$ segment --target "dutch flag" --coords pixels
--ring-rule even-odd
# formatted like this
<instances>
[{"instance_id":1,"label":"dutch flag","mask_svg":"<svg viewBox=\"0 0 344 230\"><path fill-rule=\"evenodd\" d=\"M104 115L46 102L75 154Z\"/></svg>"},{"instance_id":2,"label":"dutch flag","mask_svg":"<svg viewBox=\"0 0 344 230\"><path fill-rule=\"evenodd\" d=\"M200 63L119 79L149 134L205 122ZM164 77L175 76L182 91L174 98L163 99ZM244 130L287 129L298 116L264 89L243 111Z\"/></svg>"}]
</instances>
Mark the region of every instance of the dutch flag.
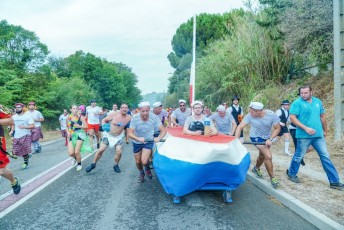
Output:
<instances>
[{"instance_id":1,"label":"dutch flag","mask_svg":"<svg viewBox=\"0 0 344 230\"><path fill-rule=\"evenodd\" d=\"M182 128L169 128L166 141L157 148L154 155L153 164L158 178L166 193L176 196L182 196L192 192L210 184L222 184L232 190L236 189L246 180L246 176L250 163L250 154L237 138L231 136L221 135L209 137L205 136L191 136L182 134Z\"/></svg>"}]
</instances>

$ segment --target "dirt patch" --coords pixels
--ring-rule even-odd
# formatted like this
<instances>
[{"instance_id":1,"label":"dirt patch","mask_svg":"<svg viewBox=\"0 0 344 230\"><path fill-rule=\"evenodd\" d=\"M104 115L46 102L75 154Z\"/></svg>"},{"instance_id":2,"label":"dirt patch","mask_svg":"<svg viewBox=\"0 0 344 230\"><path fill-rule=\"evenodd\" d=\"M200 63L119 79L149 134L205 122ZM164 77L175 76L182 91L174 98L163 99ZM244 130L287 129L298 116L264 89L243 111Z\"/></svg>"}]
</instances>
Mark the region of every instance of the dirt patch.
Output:
<instances>
[{"instance_id":1,"label":"dirt patch","mask_svg":"<svg viewBox=\"0 0 344 230\"><path fill-rule=\"evenodd\" d=\"M275 177L280 181L281 185L280 189L284 191L337 222L344 225L344 191L340 191L331 189L325 173L320 162L318 155L315 151L308 153L305 158L306 166L301 166L298 175L302 183L300 184L296 184L288 180L286 174L286 170L290 163L292 157L284 154L283 140L280 140L280 142L275 144L272 148L274 169ZM344 179L344 159L343 154L337 151L337 144L328 141L328 148L331 155L331 159L335 165L340 177ZM257 149L253 146L246 146L251 154L251 169L255 164L258 153ZM265 180L269 181L269 177L264 165L261 169L264 175ZM290 150L294 150L292 144Z\"/></svg>"}]
</instances>

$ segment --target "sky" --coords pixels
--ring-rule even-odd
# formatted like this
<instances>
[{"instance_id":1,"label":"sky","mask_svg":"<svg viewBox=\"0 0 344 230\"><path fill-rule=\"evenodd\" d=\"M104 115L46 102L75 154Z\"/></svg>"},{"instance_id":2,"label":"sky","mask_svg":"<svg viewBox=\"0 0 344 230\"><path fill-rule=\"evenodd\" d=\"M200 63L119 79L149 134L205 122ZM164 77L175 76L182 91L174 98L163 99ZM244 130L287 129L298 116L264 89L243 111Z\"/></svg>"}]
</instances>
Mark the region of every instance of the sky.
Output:
<instances>
[{"instance_id":1,"label":"sky","mask_svg":"<svg viewBox=\"0 0 344 230\"><path fill-rule=\"evenodd\" d=\"M121 62L129 66L138 77L138 86L143 94L154 92L166 92L170 75L174 70L170 65L167 56L172 50L171 41L178 27L196 14L205 13L223 13L243 6L242 0L107 0L0 0L0 20L6 20L9 24L21 26L25 29L34 32L39 38L42 43L48 46L51 55L64 58L80 50L91 53L108 61Z\"/></svg>"}]
</instances>

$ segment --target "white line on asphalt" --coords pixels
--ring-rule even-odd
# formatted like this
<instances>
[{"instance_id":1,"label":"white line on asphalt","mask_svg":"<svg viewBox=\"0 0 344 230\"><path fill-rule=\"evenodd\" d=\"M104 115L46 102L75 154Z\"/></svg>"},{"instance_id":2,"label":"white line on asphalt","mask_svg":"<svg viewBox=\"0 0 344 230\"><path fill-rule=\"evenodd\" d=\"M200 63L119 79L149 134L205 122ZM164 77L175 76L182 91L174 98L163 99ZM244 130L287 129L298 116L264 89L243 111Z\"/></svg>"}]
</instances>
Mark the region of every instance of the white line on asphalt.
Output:
<instances>
[{"instance_id":1,"label":"white line on asphalt","mask_svg":"<svg viewBox=\"0 0 344 230\"><path fill-rule=\"evenodd\" d=\"M55 181L66 173L70 170L76 166L71 166L66 169L37 188L28 194L12 205L0 213L0 219L9 213L22 204L35 195L49 185ZM67 161L70 161L70 158L69 158L42 173L35 177L24 183L23 182L23 187L34 181L44 175L48 173L54 169ZM89 154L82 158L82 161L86 160L89 157L94 154L97 150L95 150L95 151ZM4 199L8 195L12 194L12 191L9 191L2 196L1 195L0 200Z\"/></svg>"}]
</instances>

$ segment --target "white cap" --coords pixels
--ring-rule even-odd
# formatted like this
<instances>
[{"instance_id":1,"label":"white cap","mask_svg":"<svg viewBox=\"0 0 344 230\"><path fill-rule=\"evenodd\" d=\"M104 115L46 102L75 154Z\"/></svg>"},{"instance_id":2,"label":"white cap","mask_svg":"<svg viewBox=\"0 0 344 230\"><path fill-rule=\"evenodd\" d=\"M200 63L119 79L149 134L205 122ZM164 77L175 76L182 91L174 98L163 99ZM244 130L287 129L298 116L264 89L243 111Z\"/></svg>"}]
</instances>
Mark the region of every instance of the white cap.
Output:
<instances>
[{"instance_id":1,"label":"white cap","mask_svg":"<svg viewBox=\"0 0 344 230\"><path fill-rule=\"evenodd\" d=\"M180 99L179 101L179 105L181 103L185 103L187 102L183 99Z\"/></svg>"},{"instance_id":2,"label":"white cap","mask_svg":"<svg viewBox=\"0 0 344 230\"><path fill-rule=\"evenodd\" d=\"M139 108L141 108L145 106L150 106L150 103L147 101L143 101L145 102L140 102L138 105Z\"/></svg>"},{"instance_id":3,"label":"white cap","mask_svg":"<svg viewBox=\"0 0 344 230\"><path fill-rule=\"evenodd\" d=\"M264 106L262 103L258 102L251 102L249 107L253 109L259 110L263 110Z\"/></svg>"},{"instance_id":4,"label":"white cap","mask_svg":"<svg viewBox=\"0 0 344 230\"><path fill-rule=\"evenodd\" d=\"M223 105L219 105L217 108L217 111L222 112L226 111L226 109Z\"/></svg>"},{"instance_id":5,"label":"white cap","mask_svg":"<svg viewBox=\"0 0 344 230\"><path fill-rule=\"evenodd\" d=\"M192 107L197 104L201 104L199 105L203 106L203 103L201 101L197 100L192 103Z\"/></svg>"},{"instance_id":6,"label":"white cap","mask_svg":"<svg viewBox=\"0 0 344 230\"><path fill-rule=\"evenodd\" d=\"M153 104L153 108L156 108L162 106L162 103L160 102L156 102Z\"/></svg>"}]
</instances>

